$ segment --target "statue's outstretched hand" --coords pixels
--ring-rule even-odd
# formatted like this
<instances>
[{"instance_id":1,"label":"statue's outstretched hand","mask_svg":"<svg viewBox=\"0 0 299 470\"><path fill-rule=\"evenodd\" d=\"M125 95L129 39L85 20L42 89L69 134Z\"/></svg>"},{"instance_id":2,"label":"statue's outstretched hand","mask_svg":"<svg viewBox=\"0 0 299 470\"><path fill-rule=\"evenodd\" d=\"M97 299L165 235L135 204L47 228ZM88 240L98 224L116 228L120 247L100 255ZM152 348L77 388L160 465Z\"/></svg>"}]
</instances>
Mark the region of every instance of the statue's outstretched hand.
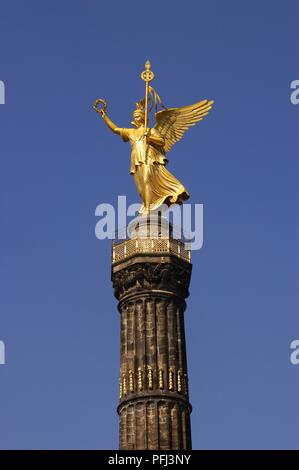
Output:
<instances>
[{"instance_id":1,"label":"statue's outstretched hand","mask_svg":"<svg viewBox=\"0 0 299 470\"><path fill-rule=\"evenodd\" d=\"M93 108L97 113L101 114L102 118L105 117L107 108L107 103L105 99L96 99L93 104ZM99 109L98 105L101 103L103 105L102 108Z\"/></svg>"}]
</instances>

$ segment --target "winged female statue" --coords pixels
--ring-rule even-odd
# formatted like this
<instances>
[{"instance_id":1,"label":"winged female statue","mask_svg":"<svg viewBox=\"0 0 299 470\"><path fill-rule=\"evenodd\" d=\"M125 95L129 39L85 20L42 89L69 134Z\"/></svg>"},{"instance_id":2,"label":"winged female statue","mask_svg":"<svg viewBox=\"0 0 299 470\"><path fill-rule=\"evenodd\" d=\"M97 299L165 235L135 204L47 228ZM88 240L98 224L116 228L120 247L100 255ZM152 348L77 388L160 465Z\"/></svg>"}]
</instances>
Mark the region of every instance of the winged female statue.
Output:
<instances>
[{"instance_id":1,"label":"winged female statue","mask_svg":"<svg viewBox=\"0 0 299 470\"><path fill-rule=\"evenodd\" d=\"M155 113L156 122L153 128L148 128L147 111L147 98L137 103L133 115L133 128L120 128L107 116L107 106L105 100L95 100L94 108L102 117L107 126L115 133L121 136L124 141L131 143L131 157L130 172L133 176L138 192L143 202L138 213L144 214L154 210L163 204L180 204L189 198L188 191L179 180L167 170L166 166L168 162L166 155L171 149L173 145L181 139L187 129L203 119L208 113L214 102L206 99L192 105L179 108L164 109ZM99 102L105 105L98 110Z\"/></svg>"}]
</instances>

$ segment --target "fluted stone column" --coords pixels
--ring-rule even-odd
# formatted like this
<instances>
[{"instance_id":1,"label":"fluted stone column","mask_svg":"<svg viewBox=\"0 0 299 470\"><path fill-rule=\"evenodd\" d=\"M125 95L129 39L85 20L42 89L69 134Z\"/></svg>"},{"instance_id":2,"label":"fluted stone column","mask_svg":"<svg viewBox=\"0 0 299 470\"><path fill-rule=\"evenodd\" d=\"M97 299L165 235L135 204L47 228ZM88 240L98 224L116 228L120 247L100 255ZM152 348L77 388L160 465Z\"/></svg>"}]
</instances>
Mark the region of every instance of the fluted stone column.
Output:
<instances>
[{"instance_id":1,"label":"fluted stone column","mask_svg":"<svg viewBox=\"0 0 299 470\"><path fill-rule=\"evenodd\" d=\"M112 279L120 315L120 371L119 382L120 402L118 408L120 424L120 449L126 450L143 449L160 450L191 449L191 435L190 420L191 406L189 402L188 377L184 323L185 299L188 295L188 290L191 272L191 264L183 250L183 245L169 236L169 240L154 238L142 238L123 242L122 251L123 256L114 256L112 267Z\"/></svg>"}]
</instances>

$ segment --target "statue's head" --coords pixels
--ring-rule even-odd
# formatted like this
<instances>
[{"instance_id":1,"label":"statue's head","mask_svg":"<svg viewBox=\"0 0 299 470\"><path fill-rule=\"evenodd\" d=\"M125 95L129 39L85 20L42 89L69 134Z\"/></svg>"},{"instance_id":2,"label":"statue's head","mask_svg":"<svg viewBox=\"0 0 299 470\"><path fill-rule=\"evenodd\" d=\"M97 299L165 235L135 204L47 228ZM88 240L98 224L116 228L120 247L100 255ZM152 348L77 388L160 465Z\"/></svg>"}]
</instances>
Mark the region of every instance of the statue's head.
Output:
<instances>
[{"instance_id":1,"label":"statue's head","mask_svg":"<svg viewBox=\"0 0 299 470\"><path fill-rule=\"evenodd\" d=\"M144 124L145 120L145 115L143 111L141 110L135 110L133 113L133 124L138 128L142 126Z\"/></svg>"},{"instance_id":2,"label":"statue's head","mask_svg":"<svg viewBox=\"0 0 299 470\"><path fill-rule=\"evenodd\" d=\"M133 119L132 124L136 126L138 128L142 126L145 122L145 112L144 108L145 100L143 99L137 103L136 104L136 108L133 113Z\"/></svg>"}]
</instances>

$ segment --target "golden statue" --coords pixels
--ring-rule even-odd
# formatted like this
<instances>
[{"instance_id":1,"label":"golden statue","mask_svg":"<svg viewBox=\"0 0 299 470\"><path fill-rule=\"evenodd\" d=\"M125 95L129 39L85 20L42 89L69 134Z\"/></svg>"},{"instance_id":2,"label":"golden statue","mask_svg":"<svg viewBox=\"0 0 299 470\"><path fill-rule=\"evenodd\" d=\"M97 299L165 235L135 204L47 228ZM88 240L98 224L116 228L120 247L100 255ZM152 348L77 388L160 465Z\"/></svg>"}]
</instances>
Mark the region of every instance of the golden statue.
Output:
<instances>
[{"instance_id":1,"label":"golden statue","mask_svg":"<svg viewBox=\"0 0 299 470\"><path fill-rule=\"evenodd\" d=\"M165 155L169 152L172 146L183 137L185 131L207 115L215 101L203 100L193 105L177 108L165 108L159 96L149 84L155 78L148 60L145 65L145 71L142 72L141 77L145 82L146 86L145 98L136 104L136 108L133 114L133 122L134 128L121 128L112 122L107 113L107 105L105 100L101 99L96 100L93 106L96 112L100 113L104 121L113 132L121 136L125 142L129 141L132 149L131 158L130 173L134 176L135 184L143 202L139 211L141 215L156 209L163 204L171 205L175 203L180 204L189 198L189 194L187 190L165 167L168 161ZM155 103L156 109L155 117L156 123L153 128L148 128L149 100L149 94L152 99L152 108ZM158 111L157 107L158 103L165 109ZM103 106L100 110L98 107L100 102Z\"/></svg>"}]
</instances>

